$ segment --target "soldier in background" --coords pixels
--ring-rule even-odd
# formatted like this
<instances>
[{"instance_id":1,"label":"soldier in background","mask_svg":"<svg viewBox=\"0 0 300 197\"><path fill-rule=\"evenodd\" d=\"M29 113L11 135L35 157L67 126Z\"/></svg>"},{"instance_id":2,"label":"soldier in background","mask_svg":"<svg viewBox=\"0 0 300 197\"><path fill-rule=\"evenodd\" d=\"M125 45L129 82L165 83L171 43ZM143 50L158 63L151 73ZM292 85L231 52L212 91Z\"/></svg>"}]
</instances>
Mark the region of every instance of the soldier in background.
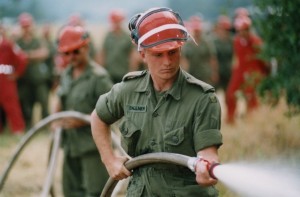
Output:
<instances>
[{"instance_id":1,"label":"soldier in background","mask_svg":"<svg viewBox=\"0 0 300 197\"><path fill-rule=\"evenodd\" d=\"M230 18L224 15L222 15L218 17L218 21L217 21L214 33L214 43L216 48L218 64L219 78L218 84L217 84L216 88L221 89L224 91L226 91L231 75L231 71L233 54L233 41L231 31L231 23Z\"/></svg>"},{"instance_id":2,"label":"soldier in background","mask_svg":"<svg viewBox=\"0 0 300 197\"><path fill-rule=\"evenodd\" d=\"M54 69L55 67L54 60L56 52L55 44L53 41L51 33L51 24L45 24L42 28L42 36L47 46L49 53L48 57L45 60L45 64L46 64L48 68L47 77L46 76L48 88L51 90L53 89L55 81Z\"/></svg>"},{"instance_id":3,"label":"soldier in background","mask_svg":"<svg viewBox=\"0 0 300 197\"><path fill-rule=\"evenodd\" d=\"M106 35L102 47L98 56L98 62L106 68L110 75L114 83L121 82L124 75L129 71L130 57L133 49L133 45L127 32L124 30L122 25L125 18L124 11L117 9L110 11L109 19L111 27L111 29Z\"/></svg>"},{"instance_id":4,"label":"soldier in background","mask_svg":"<svg viewBox=\"0 0 300 197\"><path fill-rule=\"evenodd\" d=\"M188 72L198 79L203 81L212 85L216 85L218 78L218 68L216 54L216 50L214 45L213 40L203 33L203 28L202 19L197 15L191 17L188 23L191 35L193 36L194 40L197 44L196 46L192 41L187 42L183 47L183 54L184 62L187 62L187 66L185 66Z\"/></svg>"},{"instance_id":5,"label":"soldier in background","mask_svg":"<svg viewBox=\"0 0 300 197\"><path fill-rule=\"evenodd\" d=\"M69 64L63 72L61 76L59 86L57 90L58 100L53 106L53 112L72 110L87 114L91 113L99 96L109 91L113 84L107 72L100 66L90 59L89 54L89 45L90 39L86 30L79 26L66 26L61 31L58 38L58 51L68 59ZM90 124L74 118L65 118L53 123L53 127L59 127L64 128L62 144L64 152L63 175L63 192L65 197L83 196L96 197L100 196L102 190L108 178L108 174L97 151L96 145L93 141L91 131Z\"/></svg>"},{"instance_id":6,"label":"soldier in background","mask_svg":"<svg viewBox=\"0 0 300 197\"><path fill-rule=\"evenodd\" d=\"M19 24L21 28L21 35L16 41L17 43L26 54L28 58L28 64L24 74L18 81L18 87L19 93L22 109L26 124L27 128L31 127L33 115L33 109L34 105L38 103L41 105L42 117L43 118L49 115L48 110L49 87L47 84L48 76L50 71L47 66L45 62L49 55L49 51L45 42L34 34L34 20L32 16L28 13L22 13L19 17Z\"/></svg>"}]
</instances>

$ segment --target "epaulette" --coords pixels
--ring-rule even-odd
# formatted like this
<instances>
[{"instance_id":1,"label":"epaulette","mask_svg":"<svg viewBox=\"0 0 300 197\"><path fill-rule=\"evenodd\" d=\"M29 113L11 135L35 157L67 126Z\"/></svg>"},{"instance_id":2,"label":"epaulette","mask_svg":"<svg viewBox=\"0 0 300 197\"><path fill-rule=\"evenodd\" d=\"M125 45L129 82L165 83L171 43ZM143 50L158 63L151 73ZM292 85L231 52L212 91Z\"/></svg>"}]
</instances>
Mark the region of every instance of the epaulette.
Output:
<instances>
[{"instance_id":1,"label":"epaulette","mask_svg":"<svg viewBox=\"0 0 300 197\"><path fill-rule=\"evenodd\" d=\"M188 73L184 71L183 72L184 76L188 83L194 84L200 86L203 90L205 92L215 92L215 88L208 84L196 78Z\"/></svg>"},{"instance_id":2,"label":"epaulette","mask_svg":"<svg viewBox=\"0 0 300 197\"><path fill-rule=\"evenodd\" d=\"M148 72L144 70L145 71L135 71L127 73L123 78L122 81L125 81L133 79L142 77L143 76Z\"/></svg>"}]
</instances>

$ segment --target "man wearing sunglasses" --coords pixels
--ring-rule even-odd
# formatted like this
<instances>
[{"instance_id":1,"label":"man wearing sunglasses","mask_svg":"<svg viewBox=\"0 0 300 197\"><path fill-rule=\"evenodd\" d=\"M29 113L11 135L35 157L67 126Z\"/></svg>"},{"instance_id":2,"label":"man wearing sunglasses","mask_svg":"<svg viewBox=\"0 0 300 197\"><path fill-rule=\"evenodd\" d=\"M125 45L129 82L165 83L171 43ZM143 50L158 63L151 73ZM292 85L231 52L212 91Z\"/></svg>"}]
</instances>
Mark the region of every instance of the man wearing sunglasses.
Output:
<instances>
[{"instance_id":1,"label":"man wearing sunglasses","mask_svg":"<svg viewBox=\"0 0 300 197\"><path fill-rule=\"evenodd\" d=\"M62 74L57 92L58 98L53 108L53 112L72 110L87 114L91 113L99 95L103 94L109 91L112 86L112 82L108 74L101 66L89 59L89 37L87 33L82 27L66 26L60 32L58 39L58 51L68 59L69 64ZM60 127L64 129L62 146L64 150L63 179L63 192L65 197L83 196L98 197L108 178L107 172L104 166L101 162L97 149L93 141L91 133L90 125L77 119L71 118L65 118L54 123L53 127Z\"/></svg>"},{"instance_id":2,"label":"man wearing sunglasses","mask_svg":"<svg viewBox=\"0 0 300 197\"><path fill-rule=\"evenodd\" d=\"M100 97L92 114L92 120L91 124L93 137L110 176L116 180L120 180L132 175L127 190L127 196L132 197L167 196L212 197L219 196L214 186L218 182L208 174L208 164L218 162L218 149L222 143L222 137L220 131L221 122L220 118L221 114L220 105L214 91L213 87L197 79L180 68L181 48L187 40L189 35L179 15L168 8L154 8L133 17L129 25L133 42L137 45L141 57L148 66L148 70L129 73L124 77L122 82L114 85L110 92ZM124 164L128 158L124 156L119 156L115 154L111 146L109 125L123 118L119 128L122 135L122 144L129 156L134 157L149 153L166 152L182 154L194 157L199 156L204 157L206 162L200 159L195 166L195 173L184 167L167 164L153 164L140 167L131 172L127 170Z\"/></svg>"}]
</instances>

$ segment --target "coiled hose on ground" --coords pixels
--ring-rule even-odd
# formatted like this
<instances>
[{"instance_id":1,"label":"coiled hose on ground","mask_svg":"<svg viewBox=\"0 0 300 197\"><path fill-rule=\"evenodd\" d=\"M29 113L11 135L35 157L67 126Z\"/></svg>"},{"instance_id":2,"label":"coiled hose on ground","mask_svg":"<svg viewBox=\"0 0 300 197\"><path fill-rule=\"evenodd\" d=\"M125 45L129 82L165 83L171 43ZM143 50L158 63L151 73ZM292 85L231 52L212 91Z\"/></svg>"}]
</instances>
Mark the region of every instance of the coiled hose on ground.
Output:
<instances>
[{"instance_id":1,"label":"coiled hose on ground","mask_svg":"<svg viewBox=\"0 0 300 197\"><path fill-rule=\"evenodd\" d=\"M6 165L3 172L0 177L0 193L9 174L9 173L16 161L19 156L26 146L33 138L38 133L52 122L64 118L77 118L90 124L90 117L89 115L74 111L65 111L63 112L55 113L41 120L36 125L26 132L26 134L22 137L20 142L16 148L10 159ZM55 170L61 135L62 130L58 128L55 132L51 150L50 151L50 156L49 160L47 173L42 192L41 197L47 197L52 187L53 175ZM116 150L120 151L121 155L126 155L126 152L122 149L117 137L115 133L111 132L112 136L113 144ZM50 195L54 196L54 192Z\"/></svg>"}]
</instances>

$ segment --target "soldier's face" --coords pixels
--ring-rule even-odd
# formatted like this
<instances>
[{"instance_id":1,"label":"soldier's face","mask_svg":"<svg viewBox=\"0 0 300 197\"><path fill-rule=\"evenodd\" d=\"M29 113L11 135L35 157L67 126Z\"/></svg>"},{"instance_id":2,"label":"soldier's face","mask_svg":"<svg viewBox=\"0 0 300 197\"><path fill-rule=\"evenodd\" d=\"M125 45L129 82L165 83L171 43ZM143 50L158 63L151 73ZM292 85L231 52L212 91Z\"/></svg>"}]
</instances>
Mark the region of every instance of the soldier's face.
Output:
<instances>
[{"instance_id":1,"label":"soldier's face","mask_svg":"<svg viewBox=\"0 0 300 197\"><path fill-rule=\"evenodd\" d=\"M79 66L85 63L86 61L86 57L88 52L87 47L81 47L81 48L68 52L64 53L64 55L67 59L69 63L76 67L77 66Z\"/></svg>"},{"instance_id":2,"label":"soldier's face","mask_svg":"<svg viewBox=\"0 0 300 197\"><path fill-rule=\"evenodd\" d=\"M153 79L158 78L164 80L170 80L174 79L177 75L179 68L180 60L181 48L177 48L175 49L160 52L148 50L149 49L145 49L141 51L141 55L144 61L148 66L148 68Z\"/></svg>"}]
</instances>

